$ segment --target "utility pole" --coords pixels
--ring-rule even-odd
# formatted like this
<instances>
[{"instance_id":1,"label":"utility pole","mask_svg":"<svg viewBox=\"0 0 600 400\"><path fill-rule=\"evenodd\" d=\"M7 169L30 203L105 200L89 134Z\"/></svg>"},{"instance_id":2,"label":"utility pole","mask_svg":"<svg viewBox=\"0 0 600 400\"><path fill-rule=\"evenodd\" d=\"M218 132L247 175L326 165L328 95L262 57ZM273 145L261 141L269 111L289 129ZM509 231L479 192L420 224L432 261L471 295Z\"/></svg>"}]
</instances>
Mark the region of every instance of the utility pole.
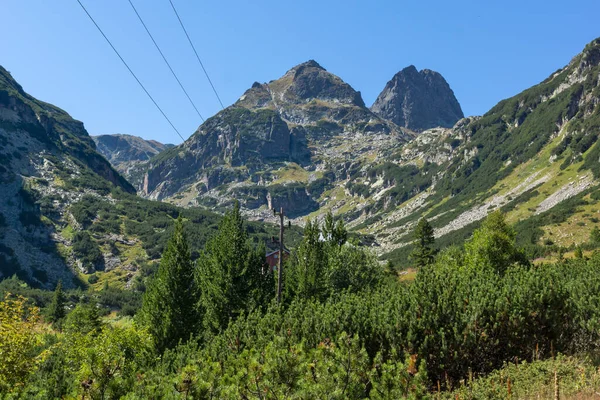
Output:
<instances>
[{"instance_id":1,"label":"utility pole","mask_svg":"<svg viewBox=\"0 0 600 400\"><path fill-rule=\"evenodd\" d=\"M283 260L284 242L284 215L283 206L278 213L274 208L273 211L274 215L279 217L280 221L279 244L278 272L277 289L277 302L281 304L282 282L283 277L282 275L283 265L282 258Z\"/></svg>"}]
</instances>

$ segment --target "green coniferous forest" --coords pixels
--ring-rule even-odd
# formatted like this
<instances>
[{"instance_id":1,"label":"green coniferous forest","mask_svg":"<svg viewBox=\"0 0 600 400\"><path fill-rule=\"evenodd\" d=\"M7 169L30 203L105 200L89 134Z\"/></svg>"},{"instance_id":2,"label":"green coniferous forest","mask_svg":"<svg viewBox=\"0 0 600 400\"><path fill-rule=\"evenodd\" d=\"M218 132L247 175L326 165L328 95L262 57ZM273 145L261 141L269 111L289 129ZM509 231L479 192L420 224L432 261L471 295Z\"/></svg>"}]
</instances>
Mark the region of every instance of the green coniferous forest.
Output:
<instances>
[{"instance_id":1,"label":"green coniferous forest","mask_svg":"<svg viewBox=\"0 0 600 400\"><path fill-rule=\"evenodd\" d=\"M498 211L491 214L463 247L450 247L435 255L428 251L432 238L425 220L416 228L415 241L424 244L415 281L401 280L388 268L383 268L369 251L347 237L344 226L329 214L323 223L308 221L302 241L285 263L283 302L276 303L275 279L265 264L264 249L251 243L238 206L228 212L196 261L192 261L182 218L177 219L157 272L148 279L141 301L113 302L130 307L127 313L105 315L107 300L81 290L63 290L59 284L54 294L30 288L15 278L0 283L4 298L0 305L0 392L5 399L115 399L359 399L440 398L457 399L552 398L559 389L561 398L591 398L599 388L598 356L600 333L600 254L584 254L552 264L532 264L515 245L516 232ZM112 291L114 299L124 294Z\"/></svg>"}]
</instances>

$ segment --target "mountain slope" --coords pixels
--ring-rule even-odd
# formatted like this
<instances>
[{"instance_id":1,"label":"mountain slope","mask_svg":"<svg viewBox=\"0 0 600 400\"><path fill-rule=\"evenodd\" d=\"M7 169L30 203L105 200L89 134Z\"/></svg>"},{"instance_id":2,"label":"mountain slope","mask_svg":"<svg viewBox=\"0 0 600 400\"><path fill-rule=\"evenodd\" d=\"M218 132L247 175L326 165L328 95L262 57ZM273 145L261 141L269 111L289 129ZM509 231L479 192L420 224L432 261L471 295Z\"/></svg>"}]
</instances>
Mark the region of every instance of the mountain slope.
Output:
<instances>
[{"instance_id":1,"label":"mountain slope","mask_svg":"<svg viewBox=\"0 0 600 400\"><path fill-rule=\"evenodd\" d=\"M105 283L119 287L135 287L138 278L151 272L160 258L177 216L181 215L185 219L184 227L190 242L192 257L196 257L209 236L214 233L221 217L215 213L199 209L185 209L137 197L132 187L95 149L95 144L79 121L73 120L65 111L27 95L6 70L0 67L0 280L15 275L36 287L53 288L60 279L66 288L90 284L102 287ZM270 239L278 230L273 226L251 222L249 228L252 240L270 245ZM293 227L289 230L288 243L292 244L299 236L299 228Z\"/></svg>"},{"instance_id":2,"label":"mountain slope","mask_svg":"<svg viewBox=\"0 0 600 400\"><path fill-rule=\"evenodd\" d=\"M600 41L594 40L566 66L541 83L499 103L482 117L463 118L451 127L427 129L417 135L377 116L365 107L358 93L313 61L294 67L281 78L266 84L255 84L232 106L209 120L184 144L169 150L150 160L144 180L136 182L144 194L153 198L161 198L183 205L197 204L215 207L239 198L248 215L256 219L270 219L269 208L284 206L299 224L305 216L318 216L328 210L342 216L353 230L369 237L378 254L406 264L413 225L422 215L432 220L440 245L461 242L492 209L503 208L512 222L528 225L519 241L534 255L545 251L544 242L569 246L575 242L568 237L585 240L596 223L581 220L596 204L594 191L598 184L600 149L598 143L600 90L598 86ZM569 237L557 230L559 223L569 224ZM422 75L415 71L403 71L400 75ZM462 114L458 105L453 119ZM423 70L423 77L434 74Z\"/></svg>"},{"instance_id":3,"label":"mountain slope","mask_svg":"<svg viewBox=\"0 0 600 400\"><path fill-rule=\"evenodd\" d=\"M95 145L80 121L74 120L64 111L54 106L36 99L25 93L20 85L15 81L7 70L0 66L0 105L2 109L2 127L6 136L10 136L9 132L15 136L24 135L34 139L49 151L55 151L67 154L95 172L103 178L129 192L134 192L132 187L95 150Z\"/></svg>"},{"instance_id":4,"label":"mountain slope","mask_svg":"<svg viewBox=\"0 0 600 400\"><path fill-rule=\"evenodd\" d=\"M282 78L263 84L255 83L236 103L208 120L183 144L168 150L149 161L144 178L132 179L143 193L151 198L168 199L182 205L206 204L211 206L226 204L236 198L258 218L270 214L269 208L284 206L291 215L304 215L319 208L317 201L324 189L344 173L347 168L361 158L375 158L400 146L412 137L412 133L378 117L366 108L360 94L338 77L328 72L313 60L290 69Z\"/></svg>"},{"instance_id":5,"label":"mountain slope","mask_svg":"<svg viewBox=\"0 0 600 400\"><path fill-rule=\"evenodd\" d=\"M426 69L419 71L412 65L397 73L386 85L371 108L373 112L383 118L391 121L400 126L416 131L439 127L451 128L458 120L464 117L462 110L452 90L442 75L434 71Z\"/></svg>"},{"instance_id":6,"label":"mountain slope","mask_svg":"<svg viewBox=\"0 0 600 400\"><path fill-rule=\"evenodd\" d=\"M491 210L500 207L507 211L511 221L530 225L530 237L522 239L522 244L538 249L544 241L567 245L575 243L565 238L546 240L555 225L593 208L596 202L589 194L598 184L600 148L597 141L600 130L600 89L598 81L600 70L600 39L592 42L566 66L541 83L509 99L502 101L482 117L460 122L454 129L425 132L431 143L420 148L417 141L411 143L397 155L397 164L402 165L424 163L428 168L420 170L433 181L426 192L403 205L378 216L377 226L369 231L380 237L387 237L383 241L388 249L401 246L410 240L409 231L417 216L424 215L432 219L438 236L464 236ZM578 239L586 239L589 232L596 224L578 220ZM578 196L588 206L570 207L566 215L560 203ZM452 153L449 158L442 155Z\"/></svg>"},{"instance_id":7,"label":"mountain slope","mask_svg":"<svg viewBox=\"0 0 600 400\"><path fill-rule=\"evenodd\" d=\"M0 185L0 277L6 277L16 273L40 284L53 283L62 278L67 285L71 284L72 272L64 267L65 263L57 248L56 227L49 218L64 219L66 205L77 200L84 193L107 193L117 188L124 192L135 193L134 189L104 158L95 151L95 145L85 130L82 123L73 119L63 110L29 96L4 68L0 67Z\"/></svg>"},{"instance_id":8,"label":"mountain slope","mask_svg":"<svg viewBox=\"0 0 600 400\"><path fill-rule=\"evenodd\" d=\"M174 146L171 144L163 144L157 141L151 140L146 140L137 136L121 134L106 134L106 135L91 136L96 145L97 151L105 157L118 172L125 173L140 162L145 161L165 150Z\"/></svg>"}]
</instances>

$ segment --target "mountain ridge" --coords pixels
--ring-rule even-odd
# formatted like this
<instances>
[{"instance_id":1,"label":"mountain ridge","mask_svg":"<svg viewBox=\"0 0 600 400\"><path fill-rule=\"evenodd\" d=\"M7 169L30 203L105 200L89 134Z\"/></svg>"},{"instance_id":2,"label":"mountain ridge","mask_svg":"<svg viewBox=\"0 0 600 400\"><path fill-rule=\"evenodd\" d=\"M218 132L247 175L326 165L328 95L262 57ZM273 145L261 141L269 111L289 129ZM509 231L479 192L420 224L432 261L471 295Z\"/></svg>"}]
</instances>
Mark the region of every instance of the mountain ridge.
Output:
<instances>
[{"instance_id":1,"label":"mountain ridge","mask_svg":"<svg viewBox=\"0 0 600 400\"><path fill-rule=\"evenodd\" d=\"M0 277L7 277L14 274L38 285L54 285L59 280L63 280L66 286L72 286L77 263L81 260L61 252L61 246L72 243L71 239L59 233L60 225L71 218L67 207L86 194L105 195L115 190L131 194L136 193L133 188L95 149L95 144L89 136L82 122L75 120L60 108L38 100L27 94L6 69L0 66L0 181L3 189L0 193ZM70 264L73 268L66 268Z\"/></svg>"},{"instance_id":2,"label":"mountain ridge","mask_svg":"<svg viewBox=\"0 0 600 400\"><path fill-rule=\"evenodd\" d=\"M292 165L306 166L316 181L332 160L344 160L349 162L374 147L365 138L386 143L389 150L407 141L414 134L374 115L365 105L360 93L335 75L327 71L315 61L311 60L293 67L278 79L263 84L255 83L234 104L210 118L183 144L149 161L147 171L142 178L133 179L139 189L151 198L162 199L172 196L183 189L189 191L185 198L196 197L209 197L223 204L233 200L239 190L255 191L254 183L272 182L272 171ZM290 196L301 198L309 206L305 211L315 207L314 201L309 201L307 187L292 189ZM224 197L213 190L220 185L248 181L248 185L238 185ZM280 197L271 192L270 198L261 187L262 205L279 204Z\"/></svg>"},{"instance_id":3,"label":"mountain ridge","mask_svg":"<svg viewBox=\"0 0 600 400\"><path fill-rule=\"evenodd\" d=\"M223 130L257 138L265 132L288 132L309 150L311 156L302 160L288 158L269 161L259 151L254 159L235 161L227 151L196 159L187 142L149 161L144 183L155 182L140 188L145 195L182 205L196 205L219 208L238 198L249 218L270 220L269 208L285 204L300 224L305 216L316 217L329 210L343 217L351 228L372 238L376 251L397 260L403 256L412 226L419 216L431 218L438 236L444 239L468 233L494 207L512 208L509 218L519 215L525 220L551 211L552 207L573 197L582 196L597 185L597 180L586 171L595 171L596 134L594 126L599 98L595 73L599 40L594 40L566 66L538 84L510 98L501 101L483 116L457 119L450 126L425 129L418 134L376 116L357 101L357 91L340 90L341 101L332 98L329 91L337 78L315 62L304 63L289 70L281 78L264 84L256 83L228 110L200 128L193 137ZM260 114L267 125L254 124L242 119L229 126L222 119L233 110L257 122ZM538 187L546 188L553 179L557 184L528 199L536 205L524 210L523 196L532 196ZM431 70L417 71L413 65L403 73L436 76ZM223 145L223 149L235 149L234 133ZM538 175L522 172L528 168L534 169ZM169 160L180 161L175 170ZM185 172L188 165L199 174ZM539 247L541 238L529 243ZM161 169L169 172L151 175Z\"/></svg>"},{"instance_id":4,"label":"mountain ridge","mask_svg":"<svg viewBox=\"0 0 600 400\"><path fill-rule=\"evenodd\" d=\"M191 240L190 247L192 257L196 258L207 239L216 229L221 217L216 213L198 209L182 209L168 204L151 201L137 196L133 188L96 149L96 145L80 121L73 120L64 110L29 96L4 68L0 67L0 192L0 281L15 275L33 287L54 288L60 280L65 288L82 287L108 287L138 290L147 272L155 270L177 217L184 217L186 233ZM276 233L275 226L250 222L251 240L273 246L269 239ZM293 243L299 236L298 229L293 227L288 233L288 243Z\"/></svg>"},{"instance_id":5,"label":"mountain ridge","mask_svg":"<svg viewBox=\"0 0 600 400\"><path fill-rule=\"evenodd\" d=\"M271 209L283 207L295 226L302 226L307 218L320 218L328 210L344 220L351 231L373 247L375 253L400 265L406 265L415 223L423 216L430 220L440 247L463 241L492 209L501 209L518 228L519 242L532 258L586 241L592 229L599 227L600 171L600 39L595 39L565 66L538 84L498 103L482 116L462 118L451 127L435 127L417 133L379 117L365 106L360 93L313 61L298 65L274 81L253 84L236 103L208 119L189 139L125 170L128 178L148 200L133 197L134 188L100 155L81 122L73 120L63 110L30 97L7 73L0 74L0 178L5 189L0 197L0 259L2 277L20 273L39 285L53 285L58 279L77 280L82 272L112 275L130 267L128 285L138 269L159 253L161 239L173 215L186 213L191 221L213 221L212 211L224 211L238 199L246 216L253 220L275 222ZM94 248L93 259L74 250L80 246ZM189 207L185 210L152 199ZM109 244L117 239L116 249Z\"/></svg>"},{"instance_id":6,"label":"mountain ridge","mask_svg":"<svg viewBox=\"0 0 600 400\"><path fill-rule=\"evenodd\" d=\"M164 144L154 140L147 140L137 136L124 134L105 134L92 136L97 148L98 152L104 156L120 173L125 173L140 163L147 160L165 150L174 146L173 144Z\"/></svg>"}]
</instances>

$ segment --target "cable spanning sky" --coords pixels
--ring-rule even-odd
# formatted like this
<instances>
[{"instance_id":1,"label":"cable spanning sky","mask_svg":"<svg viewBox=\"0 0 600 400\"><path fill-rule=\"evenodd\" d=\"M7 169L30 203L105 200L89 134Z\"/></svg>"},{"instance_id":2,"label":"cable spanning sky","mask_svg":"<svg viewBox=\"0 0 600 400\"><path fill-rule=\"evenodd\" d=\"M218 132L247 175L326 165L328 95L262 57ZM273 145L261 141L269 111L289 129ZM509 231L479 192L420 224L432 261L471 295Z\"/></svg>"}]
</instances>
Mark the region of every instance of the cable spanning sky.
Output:
<instances>
[{"instance_id":1,"label":"cable spanning sky","mask_svg":"<svg viewBox=\"0 0 600 400\"><path fill-rule=\"evenodd\" d=\"M466 115L481 115L503 98L509 97L539 82L566 64L591 40L600 36L597 20L600 4L597 0L581 0L575 3L536 0L493 2L471 1L395 1L327 0L294 2L271 0L216 2L185 0L172 0L223 104L227 106L235 102L254 81L265 82L279 77L295 65L313 59L360 91L367 105L371 105L388 80L401 69L412 64L419 69L429 68L441 73L453 89ZM0 64L9 70L26 91L38 98L59 106L84 123L90 134L127 133L167 143L180 143L180 139L130 74L75 0L4 0L2 4L3 21L0 25ZM202 121L174 78L127 0L80 0L185 139L190 136ZM201 114L207 119L222 108L168 0L131 0Z\"/></svg>"}]
</instances>

